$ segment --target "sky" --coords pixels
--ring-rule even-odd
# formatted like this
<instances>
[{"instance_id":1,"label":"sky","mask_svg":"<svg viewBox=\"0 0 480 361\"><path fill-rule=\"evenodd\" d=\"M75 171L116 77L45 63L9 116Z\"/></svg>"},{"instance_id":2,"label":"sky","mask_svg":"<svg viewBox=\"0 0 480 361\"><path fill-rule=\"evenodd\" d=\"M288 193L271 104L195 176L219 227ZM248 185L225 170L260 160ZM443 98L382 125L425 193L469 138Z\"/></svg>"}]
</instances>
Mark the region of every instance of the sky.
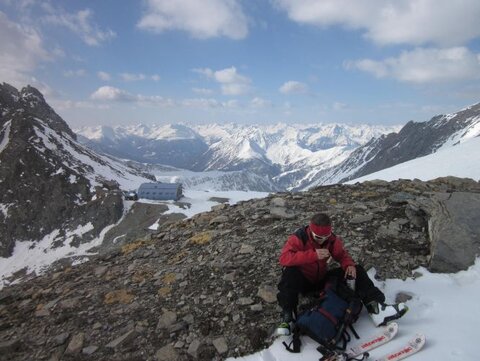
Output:
<instances>
[{"instance_id":1,"label":"sky","mask_svg":"<svg viewBox=\"0 0 480 361\"><path fill-rule=\"evenodd\" d=\"M332 123L403 124L410 120L425 121L435 115L453 112L480 101L480 0L121 0L70 0L0 0L0 80L20 88L30 83L42 91L50 105L74 128L89 125L165 124L170 123L198 124L219 123L265 124L282 122L301 123Z\"/></svg>"}]
</instances>

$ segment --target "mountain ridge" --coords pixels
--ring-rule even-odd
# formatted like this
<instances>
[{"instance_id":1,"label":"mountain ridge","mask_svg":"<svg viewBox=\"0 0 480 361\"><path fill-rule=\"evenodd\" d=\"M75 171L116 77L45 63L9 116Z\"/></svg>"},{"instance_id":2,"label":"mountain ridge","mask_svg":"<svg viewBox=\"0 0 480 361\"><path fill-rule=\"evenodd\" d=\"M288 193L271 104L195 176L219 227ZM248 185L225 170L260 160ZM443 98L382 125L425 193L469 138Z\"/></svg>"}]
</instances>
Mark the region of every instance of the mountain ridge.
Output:
<instances>
[{"instance_id":1,"label":"mountain ridge","mask_svg":"<svg viewBox=\"0 0 480 361\"><path fill-rule=\"evenodd\" d=\"M10 256L18 242L34 242L50 239L52 250L67 244L76 245L96 239L105 227L116 223L121 217L124 210L120 186L129 189L131 185L153 178L129 168L104 156L97 154L76 141L76 136L63 119L50 107L37 89L27 86L19 91L4 82L0 87L0 210L0 233L2 237L0 241L0 257Z\"/></svg>"}]
</instances>

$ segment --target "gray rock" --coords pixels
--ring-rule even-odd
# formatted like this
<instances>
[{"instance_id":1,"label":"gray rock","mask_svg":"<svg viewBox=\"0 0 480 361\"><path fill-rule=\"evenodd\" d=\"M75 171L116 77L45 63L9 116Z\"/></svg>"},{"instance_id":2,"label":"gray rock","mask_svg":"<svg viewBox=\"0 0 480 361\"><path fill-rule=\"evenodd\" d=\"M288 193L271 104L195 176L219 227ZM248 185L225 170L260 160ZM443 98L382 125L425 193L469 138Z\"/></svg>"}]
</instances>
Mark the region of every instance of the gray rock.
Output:
<instances>
[{"instance_id":1,"label":"gray rock","mask_svg":"<svg viewBox=\"0 0 480 361\"><path fill-rule=\"evenodd\" d=\"M23 344L23 342L19 339L15 339L8 341L0 342L0 353L4 355L8 354L10 352L14 352L21 348Z\"/></svg>"},{"instance_id":2,"label":"gray rock","mask_svg":"<svg viewBox=\"0 0 480 361\"><path fill-rule=\"evenodd\" d=\"M85 335L82 331L81 333L75 334L70 341L65 352L65 354L69 355L78 354L82 350L85 338Z\"/></svg>"},{"instance_id":3,"label":"gray rock","mask_svg":"<svg viewBox=\"0 0 480 361\"><path fill-rule=\"evenodd\" d=\"M269 213L273 216L277 218L284 219L291 219L295 218L295 214L289 212L286 208L280 207L273 207L269 209Z\"/></svg>"},{"instance_id":4,"label":"gray rock","mask_svg":"<svg viewBox=\"0 0 480 361\"><path fill-rule=\"evenodd\" d=\"M98 350L98 346L92 345L87 347L86 347L82 349L82 354L91 355L97 351Z\"/></svg>"},{"instance_id":5,"label":"gray rock","mask_svg":"<svg viewBox=\"0 0 480 361\"><path fill-rule=\"evenodd\" d=\"M229 219L228 217L224 216L217 216L210 220L209 224L211 225L218 224L228 223Z\"/></svg>"},{"instance_id":6,"label":"gray rock","mask_svg":"<svg viewBox=\"0 0 480 361\"><path fill-rule=\"evenodd\" d=\"M276 207L285 208L286 206L286 200L282 198L278 197L277 197L270 199L270 204L272 207Z\"/></svg>"},{"instance_id":7,"label":"gray rock","mask_svg":"<svg viewBox=\"0 0 480 361\"><path fill-rule=\"evenodd\" d=\"M430 218L428 223L431 243L431 254L430 269L435 272L445 272L449 273L467 269L470 266L475 262L476 256L480 254L480 193L475 193L453 192L448 200L434 202L432 207L429 208Z\"/></svg>"},{"instance_id":8,"label":"gray rock","mask_svg":"<svg viewBox=\"0 0 480 361\"><path fill-rule=\"evenodd\" d=\"M398 292L395 297L395 303L404 303L412 299L413 297L411 294L403 292Z\"/></svg>"},{"instance_id":9,"label":"gray rock","mask_svg":"<svg viewBox=\"0 0 480 361\"><path fill-rule=\"evenodd\" d=\"M56 346L59 346L64 344L70 336L70 333L66 332L64 332L54 337L53 341Z\"/></svg>"},{"instance_id":10,"label":"gray rock","mask_svg":"<svg viewBox=\"0 0 480 361\"><path fill-rule=\"evenodd\" d=\"M410 200L412 200L416 198L415 196L409 193L403 192L398 192L388 197L388 200L393 203L400 204L405 204Z\"/></svg>"},{"instance_id":11,"label":"gray rock","mask_svg":"<svg viewBox=\"0 0 480 361\"><path fill-rule=\"evenodd\" d=\"M255 304L250 306L250 309L255 312L261 312L263 310L263 306L260 304Z\"/></svg>"},{"instance_id":12,"label":"gray rock","mask_svg":"<svg viewBox=\"0 0 480 361\"><path fill-rule=\"evenodd\" d=\"M228 346L225 338L224 337L221 337L217 338L212 341L213 345L219 354L222 355L228 352Z\"/></svg>"},{"instance_id":13,"label":"gray rock","mask_svg":"<svg viewBox=\"0 0 480 361\"><path fill-rule=\"evenodd\" d=\"M50 316L50 311L47 309L43 308L39 310L36 310L35 312L35 316L38 317L46 317Z\"/></svg>"},{"instance_id":14,"label":"gray rock","mask_svg":"<svg viewBox=\"0 0 480 361\"><path fill-rule=\"evenodd\" d=\"M242 297L238 299L237 304L242 305L242 306L249 305L253 304L253 300L249 297Z\"/></svg>"},{"instance_id":15,"label":"gray rock","mask_svg":"<svg viewBox=\"0 0 480 361\"><path fill-rule=\"evenodd\" d=\"M276 295L278 291L275 287L268 285L263 285L259 287L257 294L258 297L262 298L265 302L269 303L273 303L277 302L277 298Z\"/></svg>"},{"instance_id":16,"label":"gray rock","mask_svg":"<svg viewBox=\"0 0 480 361\"><path fill-rule=\"evenodd\" d=\"M373 220L373 214L364 214L366 215L361 215L354 217L350 220L350 224L359 224L369 222Z\"/></svg>"},{"instance_id":17,"label":"gray rock","mask_svg":"<svg viewBox=\"0 0 480 361\"><path fill-rule=\"evenodd\" d=\"M73 309L77 307L80 300L80 297L75 297L69 299L63 300L59 302L59 307L62 309Z\"/></svg>"},{"instance_id":18,"label":"gray rock","mask_svg":"<svg viewBox=\"0 0 480 361\"><path fill-rule=\"evenodd\" d=\"M420 209L410 204L408 204L405 210L405 214L409 220L411 224L419 228L426 227L427 225L427 221L425 212L420 210Z\"/></svg>"},{"instance_id":19,"label":"gray rock","mask_svg":"<svg viewBox=\"0 0 480 361\"><path fill-rule=\"evenodd\" d=\"M99 278L102 277L107 272L108 268L107 266L98 266L100 267L96 267L94 271L95 276Z\"/></svg>"},{"instance_id":20,"label":"gray rock","mask_svg":"<svg viewBox=\"0 0 480 361\"><path fill-rule=\"evenodd\" d=\"M390 223L389 226L381 225L378 229L376 234L380 237L391 238L395 238L399 236L399 231L398 226L394 223Z\"/></svg>"},{"instance_id":21,"label":"gray rock","mask_svg":"<svg viewBox=\"0 0 480 361\"><path fill-rule=\"evenodd\" d=\"M178 360L179 355L178 354L175 348L170 344L168 344L159 349L156 353L156 357L157 361L173 361Z\"/></svg>"},{"instance_id":22,"label":"gray rock","mask_svg":"<svg viewBox=\"0 0 480 361\"><path fill-rule=\"evenodd\" d=\"M189 346L187 352L189 354L194 358L198 358L198 353L199 349L202 344L200 340L196 339L192 341Z\"/></svg>"},{"instance_id":23,"label":"gray rock","mask_svg":"<svg viewBox=\"0 0 480 361\"><path fill-rule=\"evenodd\" d=\"M240 254L251 254L255 252L255 247L251 245L246 244L242 244L239 251Z\"/></svg>"},{"instance_id":24,"label":"gray rock","mask_svg":"<svg viewBox=\"0 0 480 361\"><path fill-rule=\"evenodd\" d=\"M126 333L107 344L106 347L114 349L116 349L120 346L123 346L130 343L132 341L138 336L137 331L134 329L127 332Z\"/></svg>"},{"instance_id":25,"label":"gray rock","mask_svg":"<svg viewBox=\"0 0 480 361\"><path fill-rule=\"evenodd\" d=\"M175 312L167 310L161 316L158 322L157 328L161 329L164 328L168 328L172 325L177 321L177 315Z\"/></svg>"}]
</instances>

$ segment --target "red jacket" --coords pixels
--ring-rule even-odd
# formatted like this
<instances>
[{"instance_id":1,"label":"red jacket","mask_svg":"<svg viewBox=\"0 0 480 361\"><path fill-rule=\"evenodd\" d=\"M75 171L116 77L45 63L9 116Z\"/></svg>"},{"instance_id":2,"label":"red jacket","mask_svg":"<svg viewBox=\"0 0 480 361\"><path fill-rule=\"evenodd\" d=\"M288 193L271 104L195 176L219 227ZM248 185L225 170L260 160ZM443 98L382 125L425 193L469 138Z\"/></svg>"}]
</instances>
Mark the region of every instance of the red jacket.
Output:
<instances>
[{"instance_id":1,"label":"red jacket","mask_svg":"<svg viewBox=\"0 0 480 361\"><path fill-rule=\"evenodd\" d=\"M304 245L301 239L295 234L290 235L281 252L279 259L280 266L297 266L308 280L313 283L317 283L324 278L327 271L327 259L319 260L316 253L315 249L327 248L334 259L339 262L344 271L349 266L356 266L349 253L344 248L342 238L332 235L322 246L313 241L308 225L305 229L308 236L308 240Z\"/></svg>"}]
</instances>

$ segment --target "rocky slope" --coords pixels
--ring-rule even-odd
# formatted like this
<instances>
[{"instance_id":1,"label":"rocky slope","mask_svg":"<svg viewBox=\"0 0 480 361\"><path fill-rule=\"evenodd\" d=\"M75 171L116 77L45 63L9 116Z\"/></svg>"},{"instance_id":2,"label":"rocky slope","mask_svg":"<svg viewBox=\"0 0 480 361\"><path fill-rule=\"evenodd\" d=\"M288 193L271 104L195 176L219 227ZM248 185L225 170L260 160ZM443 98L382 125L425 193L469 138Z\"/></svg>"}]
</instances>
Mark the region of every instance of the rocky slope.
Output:
<instances>
[{"instance_id":1,"label":"rocky slope","mask_svg":"<svg viewBox=\"0 0 480 361\"><path fill-rule=\"evenodd\" d=\"M233 206L221 205L190 219L167 224L149 237L133 242L74 267L60 264L49 274L0 290L0 359L8 360L218 360L250 353L265 347L270 333L278 321L279 311L276 305L276 286L281 270L277 263L279 252L288 234L303 224L316 212L323 211L332 216L336 233L342 236L354 259L368 268L376 266L378 277L408 278L418 266L426 266L440 271L445 269L444 259L455 260L447 265L447 269L462 269L472 263L471 259L461 259L465 247L473 254L480 252L480 231L478 226L480 183L466 179L444 178L424 183L419 181L367 182L362 184L319 187L303 193L278 193L268 198L244 202ZM446 232L444 228L453 222L464 231L455 239L455 232Z\"/></svg>"},{"instance_id":2,"label":"rocky slope","mask_svg":"<svg viewBox=\"0 0 480 361\"><path fill-rule=\"evenodd\" d=\"M123 204L119 183L125 187L136 185L146 180L146 176L103 156L97 154L77 142L76 136L66 124L45 101L41 93L33 87L27 86L19 91L5 82L0 88L0 257L7 257L11 255L16 243L20 241L38 242L42 239L51 243L53 249L67 242L74 245L95 239L104 228L117 222L123 214Z\"/></svg>"}]
</instances>

